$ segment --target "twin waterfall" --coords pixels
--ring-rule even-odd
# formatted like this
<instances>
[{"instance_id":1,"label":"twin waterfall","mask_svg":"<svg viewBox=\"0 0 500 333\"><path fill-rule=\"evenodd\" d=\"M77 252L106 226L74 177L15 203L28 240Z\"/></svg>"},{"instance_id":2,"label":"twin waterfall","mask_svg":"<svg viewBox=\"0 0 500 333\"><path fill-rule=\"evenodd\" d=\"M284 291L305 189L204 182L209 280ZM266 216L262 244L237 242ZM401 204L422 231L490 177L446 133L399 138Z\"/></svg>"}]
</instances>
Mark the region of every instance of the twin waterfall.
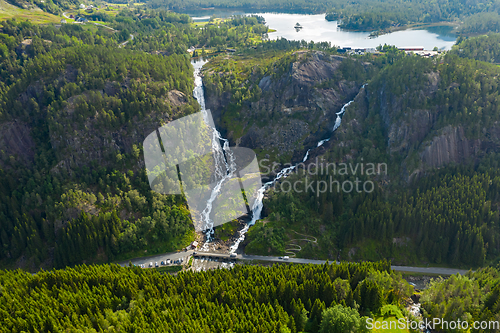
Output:
<instances>
[{"instance_id":1,"label":"twin waterfall","mask_svg":"<svg viewBox=\"0 0 500 333\"><path fill-rule=\"evenodd\" d=\"M213 127L212 150L214 155L216 171L219 181L213 190L205 208L202 213L202 217L206 234L206 241L201 250L208 251L210 242L214 233L213 222L210 218L213 203L219 194L223 182L231 178L236 169L236 165L234 160L234 156L229 147L229 141L221 136L217 129ZM258 190L256 200L251 208L252 214L251 221L246 224L243 229L239 231L239 237L235 243L230 247L230 253L235 253L240 244L244 239L248 229L260 219L263 207L263 200L266 190L274 185L280 178L285 178L295 169L297 164L283 169L278 173L272 181L267 182ZM206 118L207 114L201 73L201 69L208 61L199 59L191 61L194 68L195 87L193 93L193 95L200 105L206 123L209 124ZM353 101L348 101L338 113L332 132L336 130L341 124L341 120L347 108ZM309 156L310 150L321 146L331 138L318 141L316 147L308 149L302 161L306 162ZM222 150L220 145L216 143L222 143Z\"/></svg>"}]
</instances>

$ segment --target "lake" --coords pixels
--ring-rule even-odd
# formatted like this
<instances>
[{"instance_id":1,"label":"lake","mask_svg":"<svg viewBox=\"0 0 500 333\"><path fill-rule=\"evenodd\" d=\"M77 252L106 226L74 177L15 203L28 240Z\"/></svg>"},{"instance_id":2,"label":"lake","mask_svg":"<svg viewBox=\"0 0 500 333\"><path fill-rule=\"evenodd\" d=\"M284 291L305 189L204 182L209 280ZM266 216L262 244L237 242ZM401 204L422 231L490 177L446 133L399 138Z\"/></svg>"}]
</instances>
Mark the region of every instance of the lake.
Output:
<instances>
[{"instance_id":1,"label":"lake","mask_svg":"<svg viewBox=\"0 0 500 333\"><path fill-rule=\"evenodd\" d=\"M273 13L260 13L226 12L219 11L211 12L198 12L186 13L191 15L195 21L205 21L209 19L211 14L220 17L227 17L231 15L247 15L256 14L264 17L270 29L274 29L277 31L269 34L269 39L285 38L291 40L302 40L318 42L322 42L327 41L334 45L342 47L361 48L374 48L380 45L386 44L401 47L409 47L420 46L427 50L431 50L436 47L441 50L449 50L455 42L456 38L452 27L446 26L431 27L413 30L411 29L399 31L373 38L369 38L370 32L361 32L347 31L343 30L338 27L337 21L327 21L324 14L307 15L303 14ZM297 22L303 27L298 32L294 27Z\"/></svg>"}]
</instances>

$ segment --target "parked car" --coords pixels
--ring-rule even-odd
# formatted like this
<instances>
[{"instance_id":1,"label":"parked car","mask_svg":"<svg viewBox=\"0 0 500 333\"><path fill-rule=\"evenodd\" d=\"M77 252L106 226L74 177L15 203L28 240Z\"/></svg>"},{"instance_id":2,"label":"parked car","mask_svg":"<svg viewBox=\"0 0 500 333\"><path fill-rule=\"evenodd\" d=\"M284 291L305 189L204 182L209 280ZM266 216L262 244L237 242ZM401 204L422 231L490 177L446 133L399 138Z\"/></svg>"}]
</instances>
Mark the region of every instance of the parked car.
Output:
<instances>
[{"instance_id":1,"label":"parked car","mask_svg":"<svg viewBox=\"0 0 500 333\"><path fill-rule=\"evenodd\" d=\"M158 262L155 262L155 267L159 267Z\"/></svg>"},{"instance_id":2,"label":"parked car","mask_svg":"<svg viewBox=\"0 0 500 333\"><path fill-rule=\"evenodd\" d=\"M163 261L161 261L161 265L165 265L165 262Z\"/></svg>"},{"instance_id":3,"label":"parked car","mask_svg":"<svg viewBox=\"0 0 500 333\"><path fill-rule=\"evenodd\" d=\"M149 267L153 267L153 263L151 261L149 264Z\"/></svg>"}]
</instances>

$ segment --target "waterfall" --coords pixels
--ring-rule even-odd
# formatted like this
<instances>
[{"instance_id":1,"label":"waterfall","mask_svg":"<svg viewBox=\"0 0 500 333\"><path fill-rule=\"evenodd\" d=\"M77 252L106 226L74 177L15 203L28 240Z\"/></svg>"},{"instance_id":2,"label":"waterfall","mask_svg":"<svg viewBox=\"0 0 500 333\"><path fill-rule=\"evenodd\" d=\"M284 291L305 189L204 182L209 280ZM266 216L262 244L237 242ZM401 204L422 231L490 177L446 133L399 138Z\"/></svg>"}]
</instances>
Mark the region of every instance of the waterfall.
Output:
<instances>
[{"instance_id":1,"label":"waterfall","mask_svg":"<svg viewBox=\"0 0 500 333\"><path fill-rule=\"evenodd\" d=\"M243 229L239 231L239 236L237 240L230 248L230 253L234 253L238 248L241 242L245 239L245 235L250 227L256 223L256 221L260 220L263 207L263 200L265 191L276 183L280 178L285 178L295 169L297 165L295 165L283 169L279 172L273 180L266 183L259 189L257 197L252 208L252 218L250 222L245 225ZM343 106L341 110L336 113L337 117L333 128L332 133L337 130L341 123L341 120L347 108L354 100L351 100ZM302 163L306 162L309 156L310 151L315 148L311 148L306 151L305 157L302 159ZM316 148L321 146L330 140L330 138L322 140L318 142ZM366 84L364 84L361 89L365 87Z\"/></svg>"},{"instance_id":2,"label":"waterfall","mask_svg":"<svg viewBox=\"0 0 500 333\"><path fill-rule=\"evenodd\" d=\"M213 226L213 222L210 218L210 213L212 209L213 203L219 194L222 184L233 176L233 173L236 169L233 155L229 147L229 141L221 136L217 129L213 127L212 150L214 154L216 166L216 174L221 178L214 188L205 208L202 213L202 218L206 232L206 241L202 247L202 251L208 251L208 247L214 233ZM235 243L230 247L230 253L234 253L238 248L241 242L245 239L245 235L251 226L261 219L261 215L263 207L263 200L265 192L281 178L286 178L298 165L294 165L283 169L276 175L274 179L265 183L257 192L257 196L251 209L252 213L251 221L246 224L243 229L239 231L239 236ZM193 95L200 105L206 123L209 124L206 118L207 112L205 105L205 101L201 71L202 66L209 61L201 60L193 60L192 64L194 68L195 87L193 91ZM341 110L336 113L337 117L333 128L332 133L341 125L341 121L346 109L353 101L353 99L343 106ZM310 151L315 148L319 147L330 140L330 138L321 140L317 143L316 147L308 149L305 154L302 163L307 161ZM223 142L222 149L220 148L219 142ZM361 89L365 87L365 83Z\"/></svg>"},{"instance_id":3,"label":"waterfall","mask_svg":"<svg viewBox=\"0 0 500 333\"><path fill-rule=\"evenodd\" d=\"M210 242L214 233L213 222L210 217L214 202L220 193L221 188L224 182L232 178L236 169L236 165L234 156L229 147L229 141L221 136L220 132L214 127L212 129L212 149L215 165L215 175L219 180L212 191L205 208L201 213L201 217L203 222L203 229L206 230L206 240L201 249L203 251L208 251ZM195 88L194 86L193 95L198 102L201 108L205 123L210 127L205 101L201 70L203 65L209 61L201 60L191 62L194 68ZM220 144L222 142L222 149Z\"/></svg>"}]
</instances>

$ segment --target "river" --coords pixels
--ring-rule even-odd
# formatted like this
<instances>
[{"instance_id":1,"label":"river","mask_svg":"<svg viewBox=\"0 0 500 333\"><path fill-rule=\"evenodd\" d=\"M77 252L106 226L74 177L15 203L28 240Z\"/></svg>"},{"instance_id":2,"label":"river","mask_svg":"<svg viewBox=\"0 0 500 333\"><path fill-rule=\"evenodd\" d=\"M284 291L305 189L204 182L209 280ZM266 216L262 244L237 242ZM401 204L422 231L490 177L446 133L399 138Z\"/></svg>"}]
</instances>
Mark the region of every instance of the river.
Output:
<instances>
[{"instance_id":1,"label":"river","mask_svg":"<svg viewBox=\"0 0 500 333\"><path fill-rule=\"evenodd\" d=\"M271 13L255 13L233 12L224 11L216 10L218 11L194 12L186 12L191 15L194 21L208 21L211 15L215 15L219 17L226 17L232 15L259 15L264 17L269 28L277 31L268 34L270 39L285 38L291 40L302 40L318 42L329 42L333 45L342 47L361 48L376 48L377 46L386 44L401 47L411 47L420 46L427 50L431 50L435 47L441 50L449 50L455 44L456 37L451 26L435 26L424 28L403 30L387 34L374 38L369 38L370 31L362 32L352 31L348 31L340 29L337 21L327 21L324 14L307 15L303 14ZM294 27L297 22L303 27L298 32Z\"/></svg>"}]
</instances>

